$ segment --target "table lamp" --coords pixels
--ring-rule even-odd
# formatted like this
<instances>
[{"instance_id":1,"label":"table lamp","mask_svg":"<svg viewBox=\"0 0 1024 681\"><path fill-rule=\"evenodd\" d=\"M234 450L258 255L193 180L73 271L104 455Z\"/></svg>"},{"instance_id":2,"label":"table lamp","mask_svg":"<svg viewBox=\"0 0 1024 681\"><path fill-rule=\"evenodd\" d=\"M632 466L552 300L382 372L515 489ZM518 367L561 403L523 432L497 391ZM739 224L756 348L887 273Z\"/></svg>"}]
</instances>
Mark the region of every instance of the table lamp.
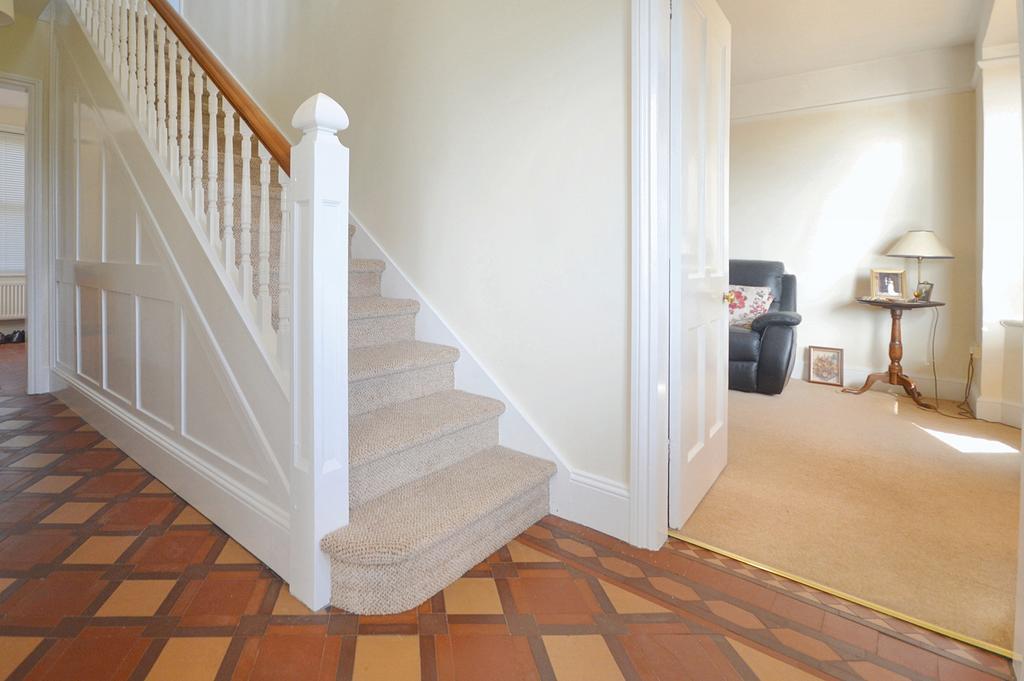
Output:
<instances>
[{"instance_id":1,"label":"table lamp","mask_svg":"<svg viewBox=\"0 0 1024 681\"><path fill-rule=\"evenodd\" d=\"M927 259L954 259L953 255L936 236L932 230L910 230L897 241L885 255L895 257L916 258L918 265L917 279L919 290L922 284L932 284L922 281L921 276L922 260Z\"/></svg>"}]
</instances>

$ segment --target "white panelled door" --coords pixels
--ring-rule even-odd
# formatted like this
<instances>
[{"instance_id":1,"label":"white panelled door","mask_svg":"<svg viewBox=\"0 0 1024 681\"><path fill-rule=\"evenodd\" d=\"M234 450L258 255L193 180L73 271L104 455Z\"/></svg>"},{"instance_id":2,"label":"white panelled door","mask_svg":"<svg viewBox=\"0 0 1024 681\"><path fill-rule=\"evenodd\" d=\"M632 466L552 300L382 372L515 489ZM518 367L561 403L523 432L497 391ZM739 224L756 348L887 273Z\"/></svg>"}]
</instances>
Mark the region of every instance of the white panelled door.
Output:
<instances>
[{"instance_id":1,"label":"white panelled door","mask_svg":"<svg viewBox=\"0 0 1024 681\"><path fill-rule=\"evenodd\" d=\"M730 69L731 25L714 0L674 0L671 41L672 59L672 122L670 267L673 303L671 313L669 420L670 460L669 527L678 529L686 522L727 463L728 311L724 298L728 285L728 205Z\"/></svg>"}]
</instances>

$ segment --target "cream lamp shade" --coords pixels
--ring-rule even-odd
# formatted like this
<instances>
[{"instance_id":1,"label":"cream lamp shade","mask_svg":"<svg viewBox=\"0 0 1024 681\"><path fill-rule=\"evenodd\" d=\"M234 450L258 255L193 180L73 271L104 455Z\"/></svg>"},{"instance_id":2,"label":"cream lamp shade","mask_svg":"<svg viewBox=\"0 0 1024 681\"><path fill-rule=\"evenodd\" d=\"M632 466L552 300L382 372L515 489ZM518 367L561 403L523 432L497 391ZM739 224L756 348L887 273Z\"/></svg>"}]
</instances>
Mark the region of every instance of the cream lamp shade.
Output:
<instances>
[{"instance_id":1,"label":"cream lamp shade","mask_svg":"<svg viewBox=\"0 0 1024 681\"><path fill-rule=\"evenodd\" d=\"M0 0L0 27L8 26L14 23L14 0Z\"/></svg>"},{"instance_id":2,"label":"cream lamp shade","mask_svg":"<svg viewBox=\"0 0 1024 681\"><path fill-rule=\"evenodd\" d=\"M918 283L921 284L921 265L923 259L953 259L954 255L936 236L932 230L910 230L893 245L885 255L895 257L916 258L918 262Z\"/></svg>"}]
</instances>

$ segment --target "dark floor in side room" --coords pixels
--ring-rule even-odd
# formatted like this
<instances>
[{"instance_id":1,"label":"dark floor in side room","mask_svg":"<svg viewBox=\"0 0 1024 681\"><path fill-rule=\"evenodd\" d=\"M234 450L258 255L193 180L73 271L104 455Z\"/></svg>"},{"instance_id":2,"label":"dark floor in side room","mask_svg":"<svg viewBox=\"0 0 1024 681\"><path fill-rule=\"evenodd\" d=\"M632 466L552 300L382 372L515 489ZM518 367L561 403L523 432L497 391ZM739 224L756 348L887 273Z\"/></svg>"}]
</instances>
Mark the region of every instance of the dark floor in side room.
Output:
<instances>
[{"instance_id":1,"label":"dark floor in side room","mask_svg":"<svg viewBox=\"0 0 1024 681\"><path fill-rule=\"evenodd\" d=\"M902 679L951 681L1013 678L1006 660L675 540L657 553L646 552L551 515L469 572L464 578L413 611L387 617L361 617L334 610L312 613L292 598L279 578L52 396L24 396L13 374L24 373L24 345L0 348L0 511L0 678L67 681L220 680L516 680L601 681L605 679L657 681L729 679L779 681L824 678L879 680Z\"/></svg>"}]
</instances>

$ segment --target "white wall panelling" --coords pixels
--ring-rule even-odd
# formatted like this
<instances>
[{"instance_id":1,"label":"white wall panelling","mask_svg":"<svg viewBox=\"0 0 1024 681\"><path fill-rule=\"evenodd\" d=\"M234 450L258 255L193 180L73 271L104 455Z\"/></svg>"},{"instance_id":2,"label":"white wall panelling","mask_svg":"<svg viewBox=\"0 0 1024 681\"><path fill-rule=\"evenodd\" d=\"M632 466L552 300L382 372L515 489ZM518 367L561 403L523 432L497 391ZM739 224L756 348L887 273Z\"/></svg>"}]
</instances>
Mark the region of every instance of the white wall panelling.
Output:
<instances>
[{"instance_id":1,"label":"white wall panelling","mask_svg":"<svg viewBox=\"0 0 1024 681\"><path fill-rule=\"evenodd\" d=\"M55 24L53 99L56 113L57 253L55 270L58 338L54 374L69 387L60 395L117 444L282 575L288 575L290 428L287 395L278 361L254 339L252 320L235 301L233 285L225 284L222 258L214 260L192 213L176 191L176 179L158 162L148 141L148 125L137 126L133 109L118 91L68 7L60 3Z\"/></svg>"}]
</instances>

